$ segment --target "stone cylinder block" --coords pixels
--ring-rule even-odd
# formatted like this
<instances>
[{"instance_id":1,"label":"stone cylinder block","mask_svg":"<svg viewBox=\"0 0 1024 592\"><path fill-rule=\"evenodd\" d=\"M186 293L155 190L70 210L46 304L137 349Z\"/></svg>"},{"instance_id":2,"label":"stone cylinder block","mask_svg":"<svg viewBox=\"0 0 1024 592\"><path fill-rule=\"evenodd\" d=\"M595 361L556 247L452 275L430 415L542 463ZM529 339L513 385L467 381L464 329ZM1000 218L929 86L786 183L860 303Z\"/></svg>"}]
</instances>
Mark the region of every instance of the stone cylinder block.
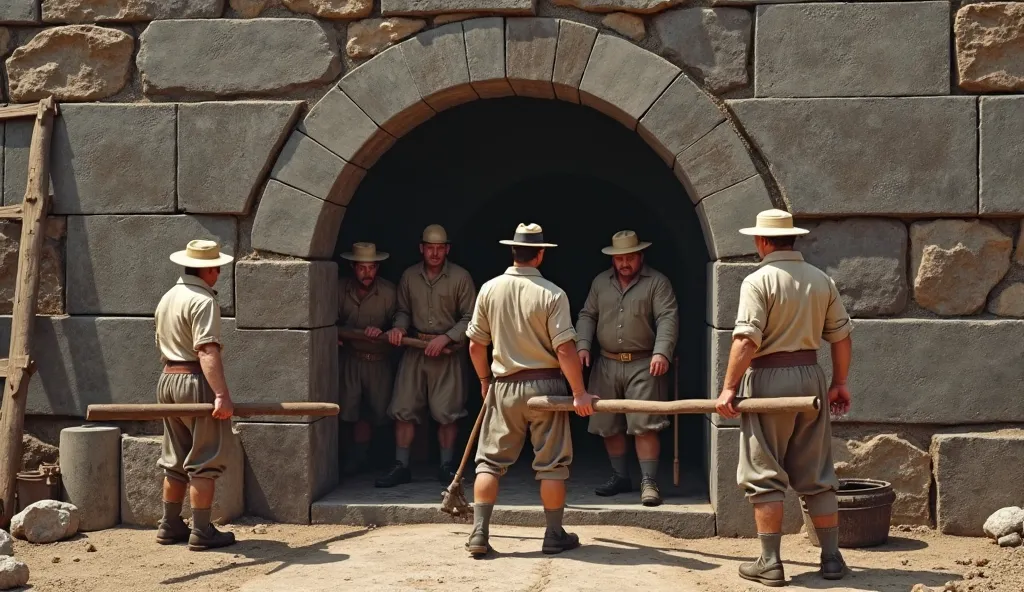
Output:
<instances>
[{"instance_id":1,"label":"stone cylinder block","mask_svg":"<svg viewBox=\"0 0 1024 592\"><path fill-rule=\"evenodd\" d=\"M80 531L103 530L117 525L120 517L120 429L116 427L86 425L62 429L60 434L59 455L65 500L77 507L81 513Z\"/></svg>"}]
</instances>

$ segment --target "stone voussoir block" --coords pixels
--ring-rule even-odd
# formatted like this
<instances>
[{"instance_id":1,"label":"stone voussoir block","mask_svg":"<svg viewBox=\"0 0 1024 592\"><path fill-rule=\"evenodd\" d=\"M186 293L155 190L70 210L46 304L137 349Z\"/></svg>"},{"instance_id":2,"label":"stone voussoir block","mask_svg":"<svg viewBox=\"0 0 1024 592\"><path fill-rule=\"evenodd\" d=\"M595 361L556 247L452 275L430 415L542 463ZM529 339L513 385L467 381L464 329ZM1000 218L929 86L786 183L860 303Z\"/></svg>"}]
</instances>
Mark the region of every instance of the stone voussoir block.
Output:
<instances>
[{"instance_id":1,"label":"stone voussoir block","mask_svg":"<svg viewBox=\"0 0 1024 592\"><path fill-rule=\"evenodd\" d=\"M317 197L334 203L341 206L347 206L358 185L366 175L366 170L347 162L299 131L293 131L277 158L270 172L271 178Z\"/></svg>"},{"instance_id":2,"label":"stone voussoir block","mask_svg":"<svg viewBox=\"0 0 1024 592\"><path fill-rule=\"evenodd\" d=\"M312 108L296 129L348 162L368 170L395 142L395 138L382 129L353 102L340 88L334 87ZM344 129L344 133L337 132Z\"/></svg>"},{"instance_id":3,"label":"stone voussoir block","mask_svg":"<svg viewBox=\"0 0 1024 592\"><path fill-rule=\"evenodd\" d=\"M555 59L553 67L552 81L556 97L567 102L580 104L579 88L598 33L596 28L569 20L560 19Z\"/></svg>"},{"instance_id":4,"label":"stone voussoir block","mask_svg":"<svg viewBox=\"0 0 1024 592\"><path fill-rule=\"evenodd\" d=\"M337 316L338 265L332 261L302 261L246 260L238 262L235 269L236 277L236 325L242 329L267 329L312 328L333 326ZM281 294L289 294L290 306L281 306Z\"/></svg>"},{"instance_id":5,"label":"stone voussoir block","mask_svg":"<svg viewBox=\"0 0 1024 592\"><path fill-rule=\"evenodd\" d=\"M709 91L717 94L748 86L749 82L747 65L751 51L751 31L754 19L749 11L738 8L718 8L694 7L665 12L655 17L652 22L658 35L665 45L665 55L699 73L704 85Z\"/></svg>"},{"instance_id":6,"label":"stone voussoir block","mask_svg":"<svg viewBox=\"0 0 1024 592\"><path fill-rule=\"evenodd\" d=\"M726 119L725 115L704 91L685 74L681 74L675 80L655 102L638 123L637 132L659 155L669 166L673 166L677 155L719 126Z\"/></svg>"},{"instance_id":7,"label":"stone voussoir block","mask_svg":"<svg viewBox=\"0 0 1024 592\"><path fill-rule=\"evenodd\" d=\"M702 199L695 207L700 221L709 255L712 260L738 256L751 255L756 252L752 237L739 234L738 229L749 226L759 212L773 207L763 179L756 174L747 179Z\"/></svg>"},{"instance_id":8,"label":"stone voussoir block","mask_svg":"<svg viewBox=\"0 0 1024 592\"><path fill-rule=\"evenodd\" d=\"M329 258L333 252L345 210L342 206L324 200L274 180L267 183L257 210L251 235L251 242L254 249L305 258Z\"/></svg>"},{"instance_id":9,"label":"stone voussoir block","mask_svg":"<svg viewBox=\"0 0 1024 592\"><path fill-rule=\"evenodd\" d=\"M743 279L758 268L758 264L753 262L732 262L712 261L707 264L707 281L709 288L706 323L713 328L730 329L734 327L738 306L740 287ZM715 382L719 387L721 382Z\"/></svg>"},{"instance_id":10,"label":"stone voussoir block","mask_svg":"<svg viewBox=\"0 0 1024 592\"><path fill-rule=\"evenodd\" d=\"M757 174L757 170L746 147L731 122L725 121L683 150L676 157L674 171L686 189L689 196L695 204L706 197L751 177Z\"/></svg>"},{"instance_id":11,"label":"stone voussoir block","mask_svg":"<svg viewBox=\"0 0 1024 592\"><path fill-rule=\"evenodd\" d=\"M556 98L552 81L559 27L559 20L548 18L506 18L505 43L506 75L516 95L521 96L548 99Z\"/></svg>"},{"instance_id":12,"label":"stone voussoir block","mask_svg":"<svg viewBox=\"0 0 1024 592\"><path fill-rule=\"evenodd\" d=\"M451 23L419 34L400 45L411 73L423 99L434 111L438 112L479 98L470 83L464 34L461 23Z\"/></svg>"},{"instance_id":13,"label":"stone voussoir block","mask_svg":"<svg viewBox=\"0 0 1024 592\"><path fill-rule=\"evenodd\" d=\"M983 215L996 214L1024 214L1024 200L1019 189L1024 185L1024 142L1019 141L1024 135L1024 96L1001 96L997 97L984 97L980 98L979 189L979 213Z\"/></svg>"},{"instance_id":14,"label":"stone voussoir block","mask_svg":"<svg viewBox=\"0 0 1024 592\"><path fill-rule=\"evenodd\" d=\"M341 79L339 86L375 123L394 137L399 138L412 129L434 116L435 112L421 97L399 46L392 46L372 59L350 71Z\"/></svg>"},{"instance_id":15,"label":"stone voussoir block","mask_svg":"<svg viewBox=\"0 0 1024 592\"><path fill-rule=\"evenodd\" d=\"M472 86L481 98L498 98L515 94L506 76L505 22L503 18L479 18L462 23L467 53L467 62Z\"/></svg>"},{"instance_id":16,"label":"stone voussoir block","mask_svg":"<svg viewBox=\"0 0 1024 592\"><path fill-rule=\"evenodd\" d=\"M932 437L931 449L936 495L936 519L938 530L945 534L965 536L984 536L983 526L990 515L1001 508L1021 505L1020 488L1008 485L1024 482L1024 465L1017 461L1024 456L1024 430L1010 429L998 431L977 433L939 434Z\"/></svg>"},{"instance_id":17,"label":"stone voussoir block","mask_svg":"<svg viewBox=\"0 0 1024 592\"><path fill-rule=\"evenodd\" d=\"M521 15L531 15L536 13L536 0L381 0L381 11L384 16L399 15L405 15L426 16L453 13L471 13L478 12L490 14Z\"/></svg>"},{"instance_id":18,"label":"stone voussoir block","mask_svg":"<svg viewBox=\"0 0 1024 592\"><path fill-rule=\"evenodd\" d=\"M163 19L216 18L223 14L225 0L165 0L157 2L142 0L121 0L114 2L106 0L42 0L42 21L49 23L129 22L143 22Z\"/></svg>"}]
</instances>

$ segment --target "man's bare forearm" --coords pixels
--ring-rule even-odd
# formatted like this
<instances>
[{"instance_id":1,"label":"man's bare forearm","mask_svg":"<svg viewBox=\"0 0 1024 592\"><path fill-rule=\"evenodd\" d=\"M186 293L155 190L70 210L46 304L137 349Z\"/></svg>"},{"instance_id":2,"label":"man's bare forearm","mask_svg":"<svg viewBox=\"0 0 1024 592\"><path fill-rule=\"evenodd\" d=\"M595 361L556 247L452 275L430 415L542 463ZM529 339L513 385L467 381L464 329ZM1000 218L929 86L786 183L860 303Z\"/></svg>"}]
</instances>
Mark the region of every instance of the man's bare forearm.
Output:
<instances>
[{"instance_id":1,"label":"man's bare forearm","mask_svg":"<svg viewBox=\"0 0 1024 592\"><path fill-rule=\"evenodd\" d=\"M490 377L490 371L487 352L487 346L479 343L471 339L469 345L469 352L472 364L478 378Z\"/></svg>"},{"instance_id":2,"label":"man's bare forearm","mask_svg":"<svg viewBox=\"0 0 1024 592\"><path fill-rule=\"evenodd\" d=\"M852 357L852 341L850 335L842 340L831 344L831 354L833 370L832 375L832 385L846 385L847 379Z\"/></svg>"},{"instance_id":3,"label":"man's bare forearm","mask_svg":"<svg viewBox=\"0 0 1024 592\"><path fill-rule=\"evenodd\" d=\"M198 353L200 365L207 380L217 397L230 397L224 373L220 347L216 344L206 344L199 349Z\"/></svg>"},{"instance_id":4,"label":"man's bare forearm","mask_svg":"<svg viewBox=\"0 0 1024 592\"><path fill-rule=\"evenodd\" d=\"M582 369L575 343L571 340L558 346L557 353L559 364L563 374L569 382L573 395L582 394L586 391L583 379Z\"/></svg>"},{"instance_id":5,"label":"man's bare forearm","mask_svg":"<svg viewBox=\"0 0 1024 592\"><path fill-rule=\"evenodd\" d=\"M753 341L747 337L741 336L734 339L731 346L729 359L725 378L724 379L723 389L737 389L757 350L757 347Z\"/></svg>"}]
</instances>

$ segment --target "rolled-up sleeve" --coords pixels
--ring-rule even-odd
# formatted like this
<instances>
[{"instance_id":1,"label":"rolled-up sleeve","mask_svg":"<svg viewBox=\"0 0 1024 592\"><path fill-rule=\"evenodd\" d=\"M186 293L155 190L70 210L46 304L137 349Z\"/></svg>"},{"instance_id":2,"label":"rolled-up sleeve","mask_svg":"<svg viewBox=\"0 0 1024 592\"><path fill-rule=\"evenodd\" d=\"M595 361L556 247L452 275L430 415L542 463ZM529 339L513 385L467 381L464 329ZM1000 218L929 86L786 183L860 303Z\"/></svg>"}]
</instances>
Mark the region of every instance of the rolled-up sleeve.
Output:
<instances>
[{"instance_id":1,"label":"rolled-up sleeve","mask_svg":"<svg viewBox=\"0 0 1024 592\"><path fill-rule=\"evenodd\" d=\"M490 322L487 316L486 308L487 294L487 289L482 289L476 300L471 317L464 334L472 341L484 345L488 345L492 342Z\"/></svg>"},{"instance_id":2,"label":"rolled-up sleeve","mask_svg":"<svg viewBox=\"0 0 1024 592\"><path fill-rule=\"evenodd\" d=\"M763 339L763 334L767 320L767 304L764 292L748 278L741 283L737 316L734 329L732 334L733 338L746 337L753 341L759 350Z\"/></svg>"},{"instance_id":3,"label":"rolled-up sleeve","mask_svg":"<svg viewBox=\"0 0 1024 592\"><path fill-rule=\"evenodd\" d=\"M221 336L221 320L219 306L215 299L209 298L208 299L196 300L191 307L191 323L193 342L193 350L198 351L201 346L211 343L222 345Z\"/></svg>"},{"instance_id":4,"label":"rolled-up sleeve","mask_svg":"<svg viewBox=\"0 0 1024 592\"><path fill-rule=\"evenodd\" d=\"M852 321L843 303L837 288L833 280L829 277L830 291L829 304L826 313L822 334L822 338L831 343L835 343L841 341L850 335L852 331Z\"/></svg>"},{"instance_id":5,"label":"rolled-up sleeve","mask_svg":"<svg viewBox=\"0 0 1024 592\"><path fill-rule=\"evenodd\" d=\"M563 293L555 295L550 304L548 319L547 323L548 333L551 339L551 344L554 349L567 342L577 340L577 334L572 324L570 307L567 296Z\"/></svg>"}]
</instances>

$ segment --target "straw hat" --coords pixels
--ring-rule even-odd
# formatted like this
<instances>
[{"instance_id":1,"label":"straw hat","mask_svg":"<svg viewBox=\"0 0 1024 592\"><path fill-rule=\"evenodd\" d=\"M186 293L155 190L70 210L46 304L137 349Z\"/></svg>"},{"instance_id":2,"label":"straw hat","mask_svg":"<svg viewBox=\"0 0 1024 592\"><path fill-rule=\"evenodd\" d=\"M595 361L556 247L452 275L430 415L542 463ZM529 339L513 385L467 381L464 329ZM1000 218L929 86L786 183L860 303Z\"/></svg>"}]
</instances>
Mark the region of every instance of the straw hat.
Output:
<instances>
[{"instance_id":1,"label":"straw hat","mask_svg":"<svg viewBox=\"0 0 1024 592\"><path fill-rule=\"evenodd\" d=\"M549 243L544 241L542 226L534 223L526 224L520 223L517 228L512 240L499 240L500 244L515 246L547 248L550 247L557 247L557 244Z\"/></svg>"},{"instance_id":2,"label":"straw hat","mask_svg":"<svg viewBox=\"0 0 1024 592\"><path fill-rule=\"evenodd\" d=\"M377 262L385 260L389 258L389 253L383 252L377 252L375 244L366 242L358 242L353 244L351 252L346 252L341 254L341 258L355 262Z\"/></svg>"},{"instance_id":3,"label":"straw hat","mask_svg":"<svg viewBox=\"0 0 1024 592\"><path fill-rule=\"evenodd\" d=\"M431 224L424 229L421 240L422 243L439 244L445 244L449 243L445 229L441 225L435 224Z\"/></svg>"},{"instance_id":4,"label":"straw hat","mask_svg":"<svg viewBox=\"0 0 1024 592\"><path fill-rule=\"evenodd\" d=\"M614 234L612 238L612 245L602 249L602 253L609 255L622 255L640 251L648 247L653 243L647 242L640 242L636 233L631 230L623 230Z\"/></svg>"},{"instance_id":5,"label":"straw hat","mask_svg":"<svg viewBox=\"0 0 1024 592\"><path fill-rule=\"evenodd\" d=\"M200 268L219 267L233 261L234 257L220 253L220 248L217 242L209 240L192 240L187 244L186 249L174 252L170 256L171 261L185 267Z\"/></svg>"},{"instance_id":6,"label":"straw hat","mask_svg":"<svg viewBox=\"0 0 1024 592\"><path fill-rule=\"evenodd\" d=\"M764 236L768 237L781 236L794 236L808 234L808 230L794 226L792 215L785 211L777 209L769 209L759 213L756 218L756 225L753 227L743 228L738 231L742 234L753 236Z\"/></svg>"}]
</instances>

